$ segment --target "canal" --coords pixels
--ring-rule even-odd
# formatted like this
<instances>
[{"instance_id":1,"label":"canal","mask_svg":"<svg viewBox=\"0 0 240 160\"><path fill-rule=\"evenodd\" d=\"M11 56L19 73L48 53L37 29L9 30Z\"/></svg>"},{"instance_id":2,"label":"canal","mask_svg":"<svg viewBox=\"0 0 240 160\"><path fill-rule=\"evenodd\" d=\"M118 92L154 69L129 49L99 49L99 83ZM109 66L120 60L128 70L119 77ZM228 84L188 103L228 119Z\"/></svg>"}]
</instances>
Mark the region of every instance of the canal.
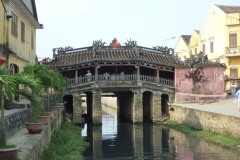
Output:
<instances>
[{"instance_id":1,"label":"canal","mask_svg":"<svg viewBox=\"0 0 240 160\"><path fill-rule=\"evenodd\" d=\"M84 152L84 156L86 160L104 160L108 159L121 160L132 160L136 159L140 160L144 159L155 160L153 159L160 160L240 160L240 151L222 147L205 141L202 139L196 137L192 137L178 131L164 127L163 126L149 123L138 125L133 125L132 123L119 121L117 117L117 114L111 111L111 114L104 111L102 119L103 124L99 125L85 124L82 131L82 135L84 140L90 143L90 147Z\"/></svg>"}]
</instances>

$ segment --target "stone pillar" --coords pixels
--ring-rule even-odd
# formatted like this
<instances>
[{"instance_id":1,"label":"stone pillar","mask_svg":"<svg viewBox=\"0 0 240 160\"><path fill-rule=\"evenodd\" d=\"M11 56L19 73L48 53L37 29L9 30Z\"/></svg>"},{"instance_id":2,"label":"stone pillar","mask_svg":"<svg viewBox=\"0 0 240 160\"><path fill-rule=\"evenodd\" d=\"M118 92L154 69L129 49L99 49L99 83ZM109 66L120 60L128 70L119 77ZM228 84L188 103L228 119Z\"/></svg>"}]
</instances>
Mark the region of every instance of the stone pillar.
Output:
<instances>
[{"instance_id":1,"label":"stone pillar","mask_svg":"<svg viewBox=\"0 0 240 160\"><path fill-rule=\"evenodd\" d=\"M169 94L169 103L174 103L175 101L175 97L174 92L173 94Z\"/></svg>"},{"instance_id":2,"label":"stone pillar","mask_svg":"<svg viewBox=\"0 0 240 160\"><path fill-rule=\"evenodd\" d=\"M142 94L141 90L136 91L132 92L134 93L133 98L132 113L132 122L135 123L142 123L143 121L143 105Z\"/></svg>"},{"instance_id":3,"label":"stone pillar","mask_svg":"<svg viewBox=\"0 0 240 160\"><path fill-rule=\"evenodd\" d=\"M80 95L78 94L74 94L73 97L73 123L83 123L82 118L82 99Z\"/></svg>"},{"instance_id":4,"label":"stone pillar","mask_svg":"<svg viewBox=\"0 0 240 160\"><path fill-rule=\"evenodd\" d=\"M78 71L79 70L75 69L75 84L78 84Z\"/></svg>"},{"instance_id":5,"label":"stone pillar","mask_svg":"<svg viewBox=\"0 0 240 160\"><path fill-rule=\"evenodd\" d=\"M156 83L159 83L160 78L159 75L159 67L157 67L156 72Z\"/></svg>"},{"instance_id":6,"label":"stone pillar","mask_svg":"<svg viewBox=\"0 0 240 160\"><path fill-rule=\"evenodd\" d=\"M138 81L140 81L140 66L137 66L136 64L135 69L136 67L137 80Z\"/></svg>"},{"instance_id":7,"label":"stone pillar","mask_svg":"<svg viewBox=\"0 0 240 160\"><path fill-rule=\"evenodd\" d=\"M98 69L101 67L97 65L96 67L95 65L95 80L97 83L98 79Z\"/></svg>"},{"instance_id":8,"label":"stone pillar","mask_svg":"<svg viewBox=\"0 0 240 160\"><path fill-rule=\"evenodd\" d=\"M161 98L161 92L154 92L153 95L153 105L152 105L153 107L151 109L151 116L152 120L151 120L153 123L158 122L160 122L162 118L162 113Z\"/></svg>"},{"instance_id":9,"label":"stone pillar","mask_svg":"<svg viewBox=\"0 0 240 160\"><path fill-rule=\"evenodd\" d=\"M92 123L95 124L102 124L102 113L101 98L101 92L97 90L94 90L93 93L93 97L92 101L93 99L92 114Z\"/></svg>"}]
</instances>

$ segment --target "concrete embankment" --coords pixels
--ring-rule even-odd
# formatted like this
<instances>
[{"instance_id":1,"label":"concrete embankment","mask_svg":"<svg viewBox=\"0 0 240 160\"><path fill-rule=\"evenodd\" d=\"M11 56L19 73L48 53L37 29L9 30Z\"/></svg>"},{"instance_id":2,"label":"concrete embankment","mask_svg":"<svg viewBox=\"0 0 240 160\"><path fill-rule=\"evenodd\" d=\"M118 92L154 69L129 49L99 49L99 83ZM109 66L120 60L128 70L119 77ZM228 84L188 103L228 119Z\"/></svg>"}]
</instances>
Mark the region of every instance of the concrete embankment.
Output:
<instances>
[{"instance_id":1,"label":"concrete embankment","mask_svg":"<svg viewBox=\"0 0 240 160\"><path fill-rule=\"evenodd\" d=\"M62 122L62 116L63 110L61 107L61 110L55 115L54 116L49 124L44 126L43 130L42 130L41 134L29 134L27 129L25 128L24 128L20 130L12 137L6 142L9 144L13 144L19 147L18 154L18 158L21 160L39 160L42 154L42 153L48 146L51 141L51 137L54 131L60 127Z\"/></svg>"},{"instance_id":2,"label":"concrete embankment","mask_svg":"<svg viewBox=\"0 0 240 160\"><path fill-rule=\"evenodd\" d=\"M170 119L179 123L183 123L194 128L204 130L208 130L212 131L216 133L228 135L238 138L240 137L240 130L239 126L240 122L240 118L234 116L217 113L206 111L200 110L193 108L189 108L182 106L177 105L173 105L174 109L174 111L170 111Z\"/></svg>"}]
</instances>

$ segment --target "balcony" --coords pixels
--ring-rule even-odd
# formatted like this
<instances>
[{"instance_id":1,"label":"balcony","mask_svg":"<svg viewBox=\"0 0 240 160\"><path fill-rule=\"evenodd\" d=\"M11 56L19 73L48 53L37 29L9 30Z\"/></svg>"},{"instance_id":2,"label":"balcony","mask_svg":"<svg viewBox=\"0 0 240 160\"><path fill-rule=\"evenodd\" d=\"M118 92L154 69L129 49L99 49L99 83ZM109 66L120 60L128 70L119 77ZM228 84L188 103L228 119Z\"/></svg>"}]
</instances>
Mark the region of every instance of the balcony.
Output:
<instances>
[{"instance_id":1,"label":"balcony","mask_svg":"<svg viewBox=\"0 0 240 160\"><path fill-rule=\"evenodd\" d=\"M230 48L226 47L225 50L226 57L236 57L240 56L240 47L232 48Z\"/></svg>"}]
</instances>

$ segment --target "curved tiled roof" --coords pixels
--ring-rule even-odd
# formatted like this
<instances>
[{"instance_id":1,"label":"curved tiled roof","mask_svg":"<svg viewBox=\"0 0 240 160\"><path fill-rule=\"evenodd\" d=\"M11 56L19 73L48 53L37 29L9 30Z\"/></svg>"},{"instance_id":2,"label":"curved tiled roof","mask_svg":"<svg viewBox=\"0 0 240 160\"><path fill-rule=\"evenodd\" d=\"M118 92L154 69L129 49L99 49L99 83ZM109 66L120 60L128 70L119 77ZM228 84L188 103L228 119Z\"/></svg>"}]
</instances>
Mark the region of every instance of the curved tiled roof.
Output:
<instances>
[{"instance_id":1,"label":"curved tiled roof","mask_svg":"<svg viewBox=\"0 0 240 160\"><path fill-rule=\"evenodd\" d=\"M105 47L89 47L77 49L73 49L68 51L62 52L57 53L59 54L54 55L55 60L51 64L52 67L60 67L78 65L82 65L90 63L146 63L158 66L167 66L171 67L180 66L186 66L186 63L182 61L178 60L178 59L175 55L163 52L158 50L147 48L137 46L135 47L130 47L124 46L117 48L111 47L107 47L103 46Z\"/></svg>"}]
</instances>

